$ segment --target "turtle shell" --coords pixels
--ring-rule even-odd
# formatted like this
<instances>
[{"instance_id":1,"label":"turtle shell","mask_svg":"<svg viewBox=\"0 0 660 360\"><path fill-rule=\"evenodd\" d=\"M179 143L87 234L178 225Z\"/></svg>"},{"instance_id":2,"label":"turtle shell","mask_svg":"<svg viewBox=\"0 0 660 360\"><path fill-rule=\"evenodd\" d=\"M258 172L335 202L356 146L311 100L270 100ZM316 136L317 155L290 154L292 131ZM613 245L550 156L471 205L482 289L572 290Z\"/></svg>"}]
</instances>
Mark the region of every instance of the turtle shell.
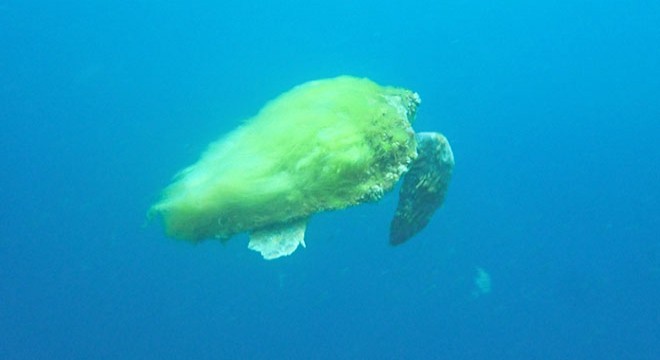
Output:
<instances>
[{"instance_id":1,"label":"turtle shell","mask_svg":"<svg viewBox=\"0 0 660 360\"><path fill-rule=\"evenodd\" d=\"M211 144L196 163L182 170L165 190L160 201L153 205L151 212L162 216L167 234L173 237L194 241L215 237L226 239L238 233L303 219L317 212L340 209L364 202L378 200L395 184L417 156L415 135L411 125L420 101L419 96L410 90L381 86L367 79L344 76L335 78L313 81L298 86L269 102L254 116L237 129Z\"/></svg>"}]
</instances>

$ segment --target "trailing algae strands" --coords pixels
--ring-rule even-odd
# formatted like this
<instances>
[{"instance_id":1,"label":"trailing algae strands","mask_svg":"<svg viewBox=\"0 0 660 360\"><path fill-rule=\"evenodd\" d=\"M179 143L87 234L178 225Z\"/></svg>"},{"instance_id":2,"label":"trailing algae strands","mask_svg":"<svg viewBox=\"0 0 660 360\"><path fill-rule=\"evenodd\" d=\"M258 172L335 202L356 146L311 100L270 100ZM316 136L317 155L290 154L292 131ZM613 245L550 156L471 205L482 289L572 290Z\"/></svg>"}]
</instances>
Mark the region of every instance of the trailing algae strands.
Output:
<instances>
[{"instance_id":1,"label":"trailing algae strands","mask_svg":"<svg viewBox=\"0 0 660 360\"><path fill-rule=\"evenodd\" d=\"M417 156L416 139L411 124L420 101L417 94L405 89L381 86L367 79L344 76L309 82L298 86L272 100L242 126L210 145L195 164L181 171L164 191L161 199L151 208L151 213L161 215L168 236L197 242L209 238L227 239L237 233L250 232L250 248L259 252L267 259L288 255L304 242L304 234L308 218L316 212L340 209L364 202L377 200L397 182Z\"/></svg>"}]
</instances>

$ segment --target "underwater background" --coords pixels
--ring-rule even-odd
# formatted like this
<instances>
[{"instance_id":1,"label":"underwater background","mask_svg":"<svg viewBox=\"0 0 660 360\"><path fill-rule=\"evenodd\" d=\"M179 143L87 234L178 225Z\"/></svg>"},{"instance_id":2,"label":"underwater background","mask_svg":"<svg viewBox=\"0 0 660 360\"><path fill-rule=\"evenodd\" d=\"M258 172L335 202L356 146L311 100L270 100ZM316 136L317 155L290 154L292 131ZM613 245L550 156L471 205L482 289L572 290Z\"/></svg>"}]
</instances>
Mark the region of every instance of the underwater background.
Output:
<instances>
[{"instance_id":1,"label":"underwater background","mask_svg":"<svg viewBox=\"0 0 660 360\"><path fill-rule=\"evenodd\" d=\"M348 1L277 1L255 2L111 1L0 1L0 359L659 359L660 347L660 2L656 1ZM267 262L247 247L247 235L238 236L224 245L214 240L194 245L166 238L158 221L147 222L146 212L178 170L194 162L207 145L255 114L265 102L301 82L343 74L368 77L381 84L412 88L423 97L414 129L442 131L451 141L457 164L446 202L424 231L398 248L387 245L389 223L397 201L396 190L377 203L314 216L307 229L306 247L285 258Z\"/></svg>"}]
</instances>

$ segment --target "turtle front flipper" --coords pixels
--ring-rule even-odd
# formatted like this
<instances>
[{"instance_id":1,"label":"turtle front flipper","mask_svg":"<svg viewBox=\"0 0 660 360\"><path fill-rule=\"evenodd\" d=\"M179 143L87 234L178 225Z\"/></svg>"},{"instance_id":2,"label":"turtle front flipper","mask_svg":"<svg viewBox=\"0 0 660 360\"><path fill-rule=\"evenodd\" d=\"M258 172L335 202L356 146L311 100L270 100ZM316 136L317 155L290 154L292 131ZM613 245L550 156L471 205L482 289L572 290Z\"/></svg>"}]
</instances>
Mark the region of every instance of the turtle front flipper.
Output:
<instances>
[{"instance_id":1,"label":"turtle front flipper","mask_svg":"<svg viewBox=\"0 0 660 360\"><path fill-rule=\"evenodd\" d=\"M268 226L254 231L250 233L250 238L248 246L249 249L260 252L264 259L269 260L292 254L297 249L299 245L305 246L304 237L308 218L303 218L291 222L281 223Z\"/></svg>"},{"instance_id":2,"label":"turtle front flipper","mask_svg":"<svg viewBox=\"0 0 660 360\"><path fill-rule=\"evenodd\" d=\"M433 214L442 204L451 178L454 162L452 150L447 140L441 133L425 132L416 134L418 156L414 161L406 174L400 190L398 206L390 228L390 245L397 245L406 241L424 228L428 223Z\"/></svg>"}]
</instances>

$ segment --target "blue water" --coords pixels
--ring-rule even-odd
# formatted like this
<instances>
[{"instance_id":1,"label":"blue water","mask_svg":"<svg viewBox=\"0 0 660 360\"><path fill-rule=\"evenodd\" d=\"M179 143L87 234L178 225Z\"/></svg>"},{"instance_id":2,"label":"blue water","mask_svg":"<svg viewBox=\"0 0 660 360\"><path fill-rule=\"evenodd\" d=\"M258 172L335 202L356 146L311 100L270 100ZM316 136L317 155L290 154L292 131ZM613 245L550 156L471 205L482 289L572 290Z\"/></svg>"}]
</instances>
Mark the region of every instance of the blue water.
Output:
<instances>
[{"instance_id":1,"label":"blue water","mask_svg":"<svg viewBox=\"0 0 660 360\"><path fill-rule=\"evenodd\" d=\"M660 359L660 1L380 1L166 2L42 1L0 1L0 359ZM387 245L387 228L397 202L395 192L378 203L315 216L308 227L307 247L286 258L267 263L246 247L247 237L240 235L225 245L211 241L196 246L166 238L158 223L146 223L146 211L176 171L195 161L206 145L254 114L263 103L301 82L344 74L368 77L380 83L412 88L424 99L414 128L441 131L451 140L457 163L446 203L425 231L399 248ZM480 288L476 281L481 270L490 276L490 288Z\"/></svg>"}]
</instances>

